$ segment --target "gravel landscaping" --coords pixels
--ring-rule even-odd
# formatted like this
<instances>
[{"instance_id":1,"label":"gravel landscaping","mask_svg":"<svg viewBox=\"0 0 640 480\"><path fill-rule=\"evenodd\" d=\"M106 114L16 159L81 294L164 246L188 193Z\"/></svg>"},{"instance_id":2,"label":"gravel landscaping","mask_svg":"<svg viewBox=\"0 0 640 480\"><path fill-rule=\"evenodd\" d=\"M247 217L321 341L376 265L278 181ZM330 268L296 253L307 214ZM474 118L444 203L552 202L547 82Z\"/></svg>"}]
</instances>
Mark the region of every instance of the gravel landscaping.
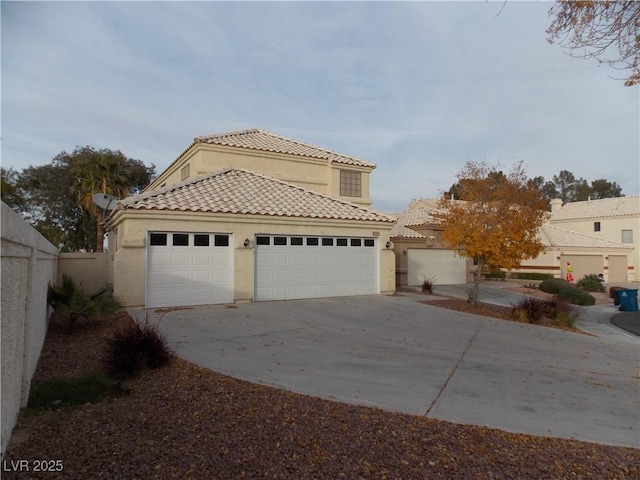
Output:
<instances>
[{"instance_id":1,"label":"gravel landscaping","mask_svg":"<svg viewBox=\"0 0 640 480\"><path fill-rule=\"evenodd\" d=\"M120 395L77 407L56 407L46 410L23 410L3 464L3 479L47 478L82 479L225 479L248 478L301 479L526 479L564 478L617 479L640 478L640 450L517 434L481 427L455 424L411 415L391 413L379 409L338 403L237 380L174 358L168 366L141 374L123 383ZM106 337L116 325L131 321L123 314L105 321L79 323L71 335L52 322L34 379L34 385L54 377L74 378L103 369L101 362ZM33 472L38 460L60 461L61 472ZM31 471L16 472L19 459Z\"/></svg>"}]
</instances>

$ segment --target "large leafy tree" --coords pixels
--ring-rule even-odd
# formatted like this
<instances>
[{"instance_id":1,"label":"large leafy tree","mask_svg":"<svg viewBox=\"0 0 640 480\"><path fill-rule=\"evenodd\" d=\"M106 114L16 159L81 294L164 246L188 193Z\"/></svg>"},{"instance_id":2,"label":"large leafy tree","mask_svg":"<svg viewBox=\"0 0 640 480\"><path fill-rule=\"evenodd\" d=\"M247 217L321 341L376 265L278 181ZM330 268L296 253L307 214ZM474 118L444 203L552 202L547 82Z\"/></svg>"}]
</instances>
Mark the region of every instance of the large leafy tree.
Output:
<instances>
[{"instance_id":1,"label":"large leafy tree","mask_svg":"<svg viewBox=\"0 0 640 480\"><path fill-rule=\"evenodd\" d=\"M103 211L93 204L91 196L95 193L106 193L121 198L141 189L149 183L155 172L155 166L146 167L140 160L127 158L122 152L105 149L97 150L89 146L76 148L72 153L63 152L57 155L49 165L33 166L16 173L12 171L3 172L3 192L5 179L15 190L13 196L20 201L6 202L11 206L53 243L66 250L78 250L82 249L102 251L102 241L105 228L103 221Z\"/></svg>"},{"instance_id":2,"label":"large leafy tree","mask_svg":"<svg viewBox=\"0 0 640 480\"><path fill-rule=\"evenodd\" d=\"M553 21L547 30L549 43L558 43L569 50L572 56L588 59L594 59L626 73L625 85L630 86L640 84L640 3L636 0L597 1L593 0L558 0L548 12Z\"/></svg>"},{"instance_id":3,"label":"large leafy tree","mask_svg":"<svg viewBox=\"0 0 640 480\"><path fill-rule=\"evenodd\" d=\"M571 172L566 170L562 170L549 181L545 181L544 177L540 176L529 179L528 182L530 188L538 189L549 204L551 200L558 198L562 199L563 203L579 201L585 201L589 199L599 199L623 196L622 189L616 182L612 182L606 179L599 179L589 182L582 177L578 178ZM465 183L470 181L467 179L462 179L452 185L445 195L449 198L453 198L463 200L467 199L465 191Z\"/></svg>"},{"instance_id":4,"label":"large leafy tree","mask_svg":"<svg viewBox=\"0 0 640 480\"><path fill-rule=\"evenodd\" d=\"M507 175L484 162L468 162L457 176L460 185L464 185L464 200L452 200L444 195L439 204L440 212L433 214L443 229L442 241L461 256L476 260L479 274L485 266L491 269L504 268L509 269L518 265L524 260L536 257L544 249L538 238L538 231L544 220L547 203L536 184L528 179L521 163L516 163ZM480 275L476 275L476 279L470 300L474 305L478 304Z\"/></svg>"},{"instance_id":5,"label":"large leafy tree","mask_svg":"<svg viewBox=\"0 0 640 480\"><path fill-rule=\"evenodd\" d=\"M572 172L562 170L558 175L554 175L552 181L546 182L543 187L543 194L549 201L554 198L560 198L565 203L579 201L585 201L590 198L595 199L611 198L622 196L622 189L616 182L612 182L605 179L599 179L595 180L590 183L586 180L582 178L576 178Z\"/></svg>"}]
</instances>

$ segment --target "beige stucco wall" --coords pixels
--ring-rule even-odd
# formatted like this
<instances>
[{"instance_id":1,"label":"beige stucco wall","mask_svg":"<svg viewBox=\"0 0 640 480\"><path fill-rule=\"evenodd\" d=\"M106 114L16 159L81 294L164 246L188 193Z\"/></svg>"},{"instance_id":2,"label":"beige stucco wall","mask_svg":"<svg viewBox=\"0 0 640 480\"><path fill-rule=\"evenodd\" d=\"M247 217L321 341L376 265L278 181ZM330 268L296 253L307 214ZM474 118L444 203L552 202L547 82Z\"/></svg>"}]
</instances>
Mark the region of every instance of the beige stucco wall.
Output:
<instances>
[{"instance_id":1,"label":"beige stucco wall","mask_svg":"<svg viewBox=\"0 0 640 480\"><path fill-rule=\"evenodd\" d=\"M271 234L356 236L377 237L380 251L380 293L389 294L395 292L395 280L394 273L395 257L393 251L385 248L392 225L378 222L357 222L322 220L315 220L262 216L212 214L197 212L136 211L120 211L112 222L117 229L117 239L110 237L110 243L116 243L114 258L114 294L123 298L128 307L143 307L145 303L146 265L146 240L148 231L208 232L225 233L231 234L234 248L234 298L236 302L252 301L254 288L254 250L243 246L245 238L253 242L255 234Z\"/></svg>"},{"instance_id":2,"label":"beige stucco wall","mask_svg":"<svg viewBox=\"0 0 640 480\"><path fill-rule=\"evenodd\" d=\"M47 285L55 281L57 248L50 243L3 202L1 208L2 225L1 236L1 268L2 272L0 313L1 317L1 441L3 457L6 449L21 406L25 406L28 399L31 380L39 358L48 325Z\"/></svg>"},{"instance_id":3,"label":"beige stucco wall","mask_svg":"<svg viewBox=\"0 0 640 480\"><path fill-rule=\"evenodd\" d=\"M634 268L629 268L628 277L628 281L640 281L640 218L637 216L624 216L620 217L596 218L577 220L570 220L554 221L552 216L551 224L557 227L597 237L602 239L622 243L622 230L633 230L633 244L629 245L635 248L628 253L628 266ZM602 229L598 232L594 231L594 223L599 221Z\"/></svg>"},{"instance_id":4,"label":"beige stucco wall","mask_svg":"<svg viewBox=\"0 0 640 480\"><path fill-rule=\"evenodd\" d=\"M82 284L84 290L88 293L92 293L108 284L113 284L112 271L110 267L112 256L109 252L91 253L64 253L60 252L58 260L58 265L57 282L62 283L62 274L68 274L77 282Z\"/></svg>"},{"instance_id":5,"label":"beige stucco wall","mask_svg":"<svg viewBox=\"0 0 640 480\"><path fill-rule=\"evenodd\" d=\"M313 191L345 200L359 205L368 206L372 204L369 186L370 168L339 164L331 164L326 160L269 152L264 152L202 143L192 146L155 179L145 190L150 190L165 185L170 185L182 181L182 168L189 164L190 178L228 167L249 170L280 180L298 185ZM340 197L340 170L359 171L362 176L362 197Z\"/></svg>"}]
</instances>

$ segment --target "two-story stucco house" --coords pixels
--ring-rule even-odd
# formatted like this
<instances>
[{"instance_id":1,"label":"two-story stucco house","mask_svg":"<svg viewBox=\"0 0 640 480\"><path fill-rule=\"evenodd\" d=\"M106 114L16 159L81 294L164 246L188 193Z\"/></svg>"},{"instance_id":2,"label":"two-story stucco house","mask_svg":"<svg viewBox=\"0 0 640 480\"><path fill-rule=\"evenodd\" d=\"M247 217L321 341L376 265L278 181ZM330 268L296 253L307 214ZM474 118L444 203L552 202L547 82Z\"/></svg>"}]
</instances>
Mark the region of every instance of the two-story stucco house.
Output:
<instances>
[{"instance_id":1,"label":"two-story stucco house","mask_svg":"<svg viewBox=\"0 0 640 480\"><path fill-rule=\"evenodd\" d=\"M636 281L640 280L638 273L640 266L640 195L629 196L576 202L571 202L563 205L561 200L557 199L551 202L551 211L550 222L552 226L623 245L627 250L612 254L605 254L597 253L590 255L586 251L578 258L572 259L585 271L598 269L603 272L608 281Z\"/></svg>"},{"instance_id":2,"label":"two-story stucco house","mask_svg":"<svg viewBox=\"0 0 640 480\"><path fill-rule=\"evenodd\" d=\"M247 130L195 138L191 145L139 195L123 199L110 217L110 226L115 229L109 240L113 254L114 293L124 298L128 306L149 308L251 301L388 293L395 291L394 256L389 239L394 219L370 209L369 177L375 164L260 130Z\"/></svg>"}]
</instances>

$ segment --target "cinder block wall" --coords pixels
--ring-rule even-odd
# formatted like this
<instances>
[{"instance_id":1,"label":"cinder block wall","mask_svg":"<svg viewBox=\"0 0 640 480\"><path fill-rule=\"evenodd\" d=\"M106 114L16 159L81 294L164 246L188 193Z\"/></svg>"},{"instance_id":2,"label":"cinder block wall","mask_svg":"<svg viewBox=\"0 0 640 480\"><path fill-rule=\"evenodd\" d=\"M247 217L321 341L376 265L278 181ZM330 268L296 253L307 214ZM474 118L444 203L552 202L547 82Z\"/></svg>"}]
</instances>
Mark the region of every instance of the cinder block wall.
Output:
<instances>
[{"instance_id":1,"label":"cinder block wall","mask_svg":"<svg viewBox=\"0 0 640 480\"><path fill-rule=\"evenodd\" d=\"M57 248L48 241L3 202L1 208L1 303L0 307L1 321L1 438L2 456L3 458L21 406L26 406L30 388L31 379L35 371L47 331L48 313L46 298L48 284L56 280L57 256Z\"/></svg>"}]
</instances>

